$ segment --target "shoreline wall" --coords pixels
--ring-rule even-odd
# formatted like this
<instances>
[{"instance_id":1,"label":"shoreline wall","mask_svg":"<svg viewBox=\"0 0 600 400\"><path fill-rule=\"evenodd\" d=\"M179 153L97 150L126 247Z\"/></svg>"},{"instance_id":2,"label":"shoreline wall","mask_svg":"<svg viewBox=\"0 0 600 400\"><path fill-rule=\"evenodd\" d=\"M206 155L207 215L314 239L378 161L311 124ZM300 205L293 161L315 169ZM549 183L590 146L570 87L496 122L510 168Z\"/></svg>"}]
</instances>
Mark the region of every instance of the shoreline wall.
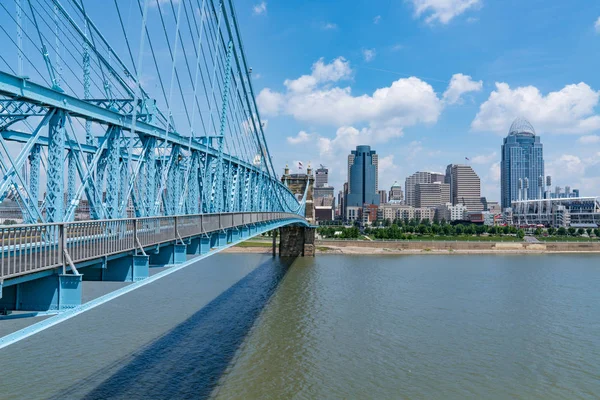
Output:
<instances>
[{"instance_id":1,"label":"shoreline wall","mask_svg":"<svg viewBox=\"0 0 600 400\"><path fill-rule=\"evenodd\" d=\"M561 252L600 252L600 242L554 242L538 243L516 242L481 242L459 241L365 241L343 240L317 240L315 246L353 247L390 249L407 250L423 250L427 249L434 250L521 250Z\"/></svg>"}]
</instances>

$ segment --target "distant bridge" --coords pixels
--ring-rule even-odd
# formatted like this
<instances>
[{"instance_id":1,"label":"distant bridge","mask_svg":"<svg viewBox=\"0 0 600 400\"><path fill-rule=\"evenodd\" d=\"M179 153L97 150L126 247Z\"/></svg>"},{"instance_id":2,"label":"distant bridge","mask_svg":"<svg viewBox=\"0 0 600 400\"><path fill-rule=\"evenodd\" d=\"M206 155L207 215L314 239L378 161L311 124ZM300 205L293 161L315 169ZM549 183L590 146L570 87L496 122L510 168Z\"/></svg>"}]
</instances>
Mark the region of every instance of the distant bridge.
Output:
<instances>
[{"instance_id":1,"label":"distant bridge","mask_svg":"<svg viewBox=\"0 0 600 400\"><path fill-rule=\"evenodd\" d=\"M0 144L0 202L20 208L23 225L0 226L0 308L39 310L72 308L80 304L82 274L86 279L134 281L148 277L149 264L172 264L184 261L186 254L203 254L275 228L291 225L309 226L304 216L309 183L302 193L293 193L278 178L270 155L256 102L232 0L16 0L0 2Z\"/></svg>"}]
</instances>

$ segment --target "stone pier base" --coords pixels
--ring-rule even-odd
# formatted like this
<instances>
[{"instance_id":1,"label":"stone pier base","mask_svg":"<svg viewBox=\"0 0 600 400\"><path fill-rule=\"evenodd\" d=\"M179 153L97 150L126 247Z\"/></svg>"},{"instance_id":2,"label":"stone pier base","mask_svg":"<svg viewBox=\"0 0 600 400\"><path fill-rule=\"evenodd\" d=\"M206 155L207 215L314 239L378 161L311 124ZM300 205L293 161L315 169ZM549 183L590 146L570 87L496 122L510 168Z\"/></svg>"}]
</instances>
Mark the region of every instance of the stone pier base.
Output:
<instances>
[{"instance_id":1,"label":"stone pier base","mask_svg":"<svg viewBox=\"0 0 600 400\"><path fill-rule=\"evenodd\" d=\"M279 253L280 257L288 257L311 256L315 256L315 228L302 227L296 226L280 227L280 234Z\"/></svg>"}]
</instances>

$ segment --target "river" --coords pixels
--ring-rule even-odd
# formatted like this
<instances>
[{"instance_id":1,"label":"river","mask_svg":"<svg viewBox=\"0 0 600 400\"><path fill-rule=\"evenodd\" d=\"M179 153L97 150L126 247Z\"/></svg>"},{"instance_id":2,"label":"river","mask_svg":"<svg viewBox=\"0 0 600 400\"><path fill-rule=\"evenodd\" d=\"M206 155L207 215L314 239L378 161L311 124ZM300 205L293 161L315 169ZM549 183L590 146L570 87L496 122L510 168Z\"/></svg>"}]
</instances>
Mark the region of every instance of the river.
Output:
<instances>
[{"instance_id":1,"label":"river","mask_svg":"<svg viewBox=\"0 0 600 400\"><path fill-rule=\"evenodd\" d=\"M226 254L213 256L0 351L0 398L103 399L107 398L140 399L212 398L229 399L597 399L600 395L600 265L598 256L581 254L559 255L440 255L374 256L320 255L314 258L299 258L290 265L260 254Z\"/></svg>"}]
</instances>

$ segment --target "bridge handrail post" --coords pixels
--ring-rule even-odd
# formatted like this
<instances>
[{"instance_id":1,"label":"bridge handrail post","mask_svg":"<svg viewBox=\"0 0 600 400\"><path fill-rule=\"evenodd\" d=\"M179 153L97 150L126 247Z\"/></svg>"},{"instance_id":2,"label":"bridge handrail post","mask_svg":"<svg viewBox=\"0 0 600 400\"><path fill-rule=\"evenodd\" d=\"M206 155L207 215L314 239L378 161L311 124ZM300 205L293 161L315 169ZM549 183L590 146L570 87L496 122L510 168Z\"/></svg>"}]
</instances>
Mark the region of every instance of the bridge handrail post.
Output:
<instances>
[{"instance_id":1,"label":"bridge handrail post","mask_svg":"<svg viewBox=\"0 0 600 400\"><path fill-rule=\"evenodd\" d=\"M66 243L65 232L65 227L64 223L62 223L58 225L58 242L59 260L62 267L62 274L66 274L65 257L65 253L66 249L65 247Z\"/></svg>"},{"instance_id":2,"label":"bridge handrail post","mask_svg":"<svg viewBox=\"0 0 600 400\"><path fill-rule=\"evenodd\" d=\"M139 242L138 237L138 220L137 218L133 218L133 242L134 250L136 250L136 246L137 248ZM135 251L134 254L137 254L137 251Z\"/></svg>"}]
</instances>

